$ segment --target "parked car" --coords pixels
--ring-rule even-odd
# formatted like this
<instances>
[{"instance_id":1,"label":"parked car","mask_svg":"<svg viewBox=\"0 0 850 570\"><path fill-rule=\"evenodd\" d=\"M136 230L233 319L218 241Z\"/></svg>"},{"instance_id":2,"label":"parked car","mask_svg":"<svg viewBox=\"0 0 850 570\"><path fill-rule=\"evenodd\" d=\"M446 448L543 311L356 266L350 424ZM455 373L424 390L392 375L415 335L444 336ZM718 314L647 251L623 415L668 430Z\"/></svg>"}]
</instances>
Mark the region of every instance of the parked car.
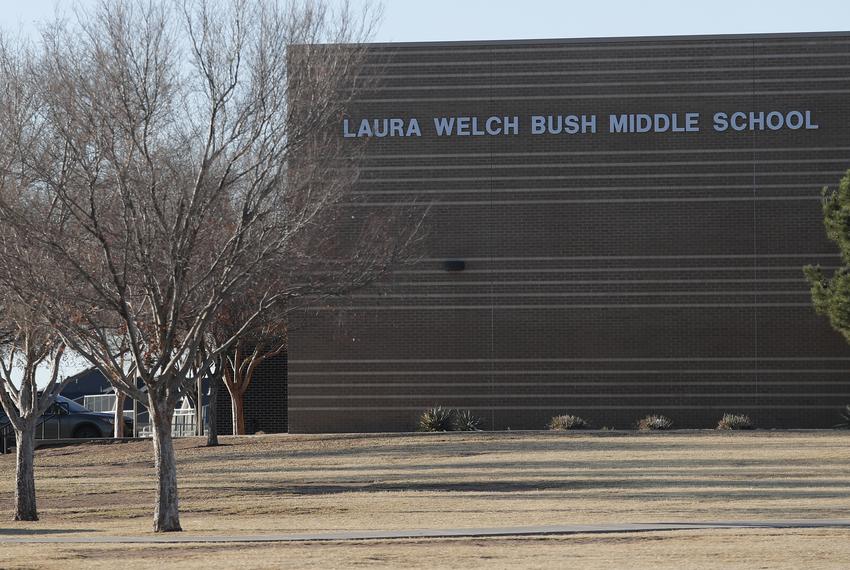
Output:
<instances>
[{"instance_id":1,"label":"parked car","mask_svg":"<svg viewBox=\"0 0 850 570\"><path fill-rule=\"evenodd\" d=\"M62 396L58 396L56 401L42 417L36 429L36 439L107 438L114 436L114 413L94 412L75 402ZM0 429L7 440L7 445L14 446L14 433L4 412L0 408ZM124 417L125 427L125 434L133 434L133 423L131 419Z\"/></svg>"}]
</instances>

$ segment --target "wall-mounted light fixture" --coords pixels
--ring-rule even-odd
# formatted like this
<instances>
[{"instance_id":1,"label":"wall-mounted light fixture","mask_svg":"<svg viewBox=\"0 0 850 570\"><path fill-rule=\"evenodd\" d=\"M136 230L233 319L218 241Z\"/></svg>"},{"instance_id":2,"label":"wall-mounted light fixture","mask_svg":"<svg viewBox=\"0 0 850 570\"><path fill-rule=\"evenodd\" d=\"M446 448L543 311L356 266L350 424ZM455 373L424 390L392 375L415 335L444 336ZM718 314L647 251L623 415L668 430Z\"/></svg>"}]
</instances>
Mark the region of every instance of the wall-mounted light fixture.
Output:
<instances>
[{"instance_id":1,"label":"wall-mounted light fixture","mask_svg":"<svg viewBox=\"0 0 850 570\"><path fill-rule=\"evenodd\" d=\"M445 260L443 263L444 270L450 272L463 271L465 268L465 260L458 260Z\"/></svg>"}]
</instances>

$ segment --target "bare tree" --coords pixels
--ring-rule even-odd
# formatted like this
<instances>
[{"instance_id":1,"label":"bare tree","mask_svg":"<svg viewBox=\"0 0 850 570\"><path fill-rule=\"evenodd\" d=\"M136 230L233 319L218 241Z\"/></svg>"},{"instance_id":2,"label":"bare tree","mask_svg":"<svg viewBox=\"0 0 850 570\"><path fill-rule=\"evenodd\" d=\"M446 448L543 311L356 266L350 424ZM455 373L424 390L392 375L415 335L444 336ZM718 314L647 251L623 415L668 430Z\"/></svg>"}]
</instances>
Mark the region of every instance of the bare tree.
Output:
<instances>
[{"instance_id":1,"label":"bare tree","mask_svg":"<svg viewBox=\"0 0 850 570\"><path fill-rule=\"evenodd\" d=\"M252 320L252 324L238 337L231 350L223 355L222 364L222 379L231 401L232 435L245 435L244 399L257 367L262 363L285 352L287 345L286 321L284 312L274 310L282 305L278 304L265 311L259 318ZM237 329L243 328L247 319L251 319L256 300L249 296L233 300L222 306L221 313L211 327L212 334L220 340L232 337Z\"/></svg>"},{"instance_id":2,"label":"bare tree","mask_svg":"<svg viewBox=\"0 0 850 570\"><path fill-rule=\"evenodd\" d=\"M373 21L369 12L333 11L324 2L264 3L259 1L158 3L140 2L102 2L93 12L81 14L74 23L56 22L45 29L36 63L27 72L37 104L13 150L27 172L26 191L50 208L30 210L0 191L0 221L12 227L52 272L49 279L20 258L30 297L47 301L38 311L72 349L100 368L117 388L138 399L146 399L153 427L157 488L154 531L180 531L175 454L171 437L172 415L210 325L223 303L251 289L256 297L253 310L229 338L220 338L204 357L209 363L229 352L246 330L283 296L280 279L255 280L255 276L311 254L302 248L338 220L326 213L345 203L357 175L356 150L338 137L338 123L350 99ZM120 362L119 339L126 339L129 367Z\"/></svg>"},{"instance_id":3,"label":"bare tree","mask_svg":"<svg viewBox=\"0 0 850 570\"><path fill-rule=\"evenodd\" d=\"M198 350L195 359L195 363L190 369L185 382L183 392L183 397L189 400L192 404L194 408L195 436L204 436L203 417L204 393L204 384L210 374L215 362L206 358L207 343L202 343Z\"/></svg>"},{"instance_id":4,"label":"bare tree","mask_svg":"<svg viewBox=\"0 0 850 570\"><path fill-rule=\"evenodd\" d=\"M126 393L121 390L114 389L116 399L113 422L114 420L114 426L113 437L117 438L121 438L125 437L124 428L124 412L123 412L126 400Z\"/></svg>"},{"instance_id":5,"label":"bare tree","mask_svg":"<svg viewBox=\"0 0 850 570\"><path fill-rule=\"evenodd\" d=\"M121 438L125 437L124 428L124 408L127 396L127 392L119 387L120 383L120 378L116 381L109 382L113 387L115 396L115 400L113 435L114 438ZM125 356L127 352L126 337L121 337L122 344L117 348L120 352L119 361L119 365L123 370L125 367ZM105 375L113 374L107 368ZM134 423L137 418L134 417Z\"/></svg>"},{"instance_id":6,"label":"bare tree","mask_svg":"<svg viewBox=\"0 0 850 570\"><path fill-rule=\"evenodd\" d=\"M57 373L65 348L58 335L39 318L45 307L44 299L35 291L22 291L18 262L23 258L30 258L29 273L40 273L43 278L53 278L43 258L33 257L34 251L13 226L1 226L0 231L0 401L15 435L16 455L15 520L38 521L34 474L34 442L36 425L40 418L54 402L67 380L60 381ZM0 83L3 95L0 103L0 202L36 214L49 226L51 218L49 204L41 193L32 171L28 169L24 159L33 136L32 126L39 107L34 87L30 77L34 55L30 45L21 39L14 41L0 34ZM51 366L49 379L40 392L37 383L37 371L45 362Z\"/></svg>"},{"instance_id":7,"label":"bare tree","mask_svg":"<svg viewBox=\"0 0 850 570\"><path fill-rule=\"evenodd\" d=\"M34 469L34 449L36 430L39 420L51 406L68 381L58 379L59 367L65 347L54 333L30 322L27 315L7 304L4 308L5 326L4 343L0 349L0 401L15 435L16 447L15 521L38 521ZM39 367L48 361L50 368L49 381L39 390L35 375Z\"/></svg>"},{"instance_id":8,"label":"bare tree","mask_svg":"<svg viewBox=\"0 0 850 570\"><path fill-rule=\"evenodd\" d=\"M212 372L208 377L209 381L208 418L208 422L206 434L207 437L206 446L209 447L219 446L218 438L219 432L217 417L218 395L222 380L222 367L219 360Z\"/></svg>"},{"instance_id":9,"label":"bare tree","mask_svg":"<svg viewBox=\"0 0 850 570\"><path fill-rule=\"evenodd\" d=\"M223 364L224 357L220 354L211 361L205 358L201 359L207 363L208 367L205 371L200 371L199 376L207 380L209 393L208 404L206 438L206 447L213 447L219 445L218 437L219 431L217 418L218 394L222 386ZM201 349L204 354L208 352L210 348L214 348L218 345L213 336L209 333L205 339ZM203 401L203 394L199 392L198 397L199 401Z\"/></svg>"}]
</instances>

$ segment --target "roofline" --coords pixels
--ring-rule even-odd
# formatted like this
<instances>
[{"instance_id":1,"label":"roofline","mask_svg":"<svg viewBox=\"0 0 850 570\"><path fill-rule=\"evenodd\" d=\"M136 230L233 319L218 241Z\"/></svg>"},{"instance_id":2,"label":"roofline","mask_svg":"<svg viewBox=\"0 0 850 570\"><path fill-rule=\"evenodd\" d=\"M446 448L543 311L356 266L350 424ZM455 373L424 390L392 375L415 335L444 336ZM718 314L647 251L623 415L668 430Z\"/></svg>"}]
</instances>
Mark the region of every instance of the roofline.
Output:
<instances>
[{"instance_id":1,"label":"roofline","mask_svg":"<svg viewBox=\"0 0 850 570\"><path fill-rule=\"evenodd\" d=\"M377 42L364 44L370 48L419 47L454 47L477 46L511 45L570 44L599 43L654 42L722 40L773 40L803 38L813 38L850 37L850 31L823 31L819 32L789 32L767 33L721 34L641 36L590 37L574 38L517 39L499 40L462 40L440 41L404 42Z\"/></svg>"},{"instance_id":2,"label":"roofline","mask_svg":"<svg viewBox=\"0 0 850 570\"><path fill-rule=\"evenodd\" d=\"M97 369L98 368L94 366L90 366L90 367L84 369L72 375L65 378L64 380L73 380L78 378L91 372L92 371Z\"/></svg>"}]
</instances>

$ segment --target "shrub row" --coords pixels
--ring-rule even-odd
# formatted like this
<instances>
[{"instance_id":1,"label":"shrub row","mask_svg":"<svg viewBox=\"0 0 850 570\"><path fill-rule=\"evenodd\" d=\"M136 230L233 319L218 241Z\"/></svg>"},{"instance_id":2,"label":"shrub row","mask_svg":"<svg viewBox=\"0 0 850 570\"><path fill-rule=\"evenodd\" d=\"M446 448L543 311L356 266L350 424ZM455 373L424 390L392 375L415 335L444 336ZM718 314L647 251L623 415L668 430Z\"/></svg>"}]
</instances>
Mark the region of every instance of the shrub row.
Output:
<instances>
[{"instance_id":1,"label":"shrub row","mask_svg":"<svg viewBox=\"0 0 850 570\"><path fill-rule=\"evenodd\" d=\"M418 430L426 432L466 431L479 431L483 420L473 415L471 411L446 408L438 406L424 411L419 419ZM558 431L591 429L590 423L577 415L565 414L552 417L548 425L548 429ZM755 429L755 425L747 415L741 414L725 413L717 424L716 429L721 430L748 430ZM636 429L643 431L665 431L673 428L673 421L667 416L652 414L639 419L635 424ZM848 425L850 428L850 406L847 406L847 415ZM602 430L611 429L602 426Z\"/></svg>"},{"instance_id":2,"label":"shrub row","mask_svg":"<svg viewBox=\"0 0 850 570\"><path fill-rule=\"evenodd\" d=\"M748 415L725 413L718 423L716 429L721 430L746 430L756 428ZM665 431L673 428L673 421L666 416L652 414L637 420L635 427L641 431ZM550 430L565 430L586 429L590 428L590 423L578 416L572 415L560 415L552 418L548 426ZM609 429L603 426L603 430Z\"/></svg>"},{"instance_id":3,"label":"shrub row","mask_svg":"<svg viewBox=\"0 0 850 570\"><path fill-rule=\"evenodd\" d=\"M429 432L466 431L480 431L482 420L474 415L471 411L443 408L439 406L429 409L422 413L419 420L418 431Z\"/></svg>"},{"instance_id":4,"label":"shrub row","mask_svg":"<svg viewBox=\"0 0 850 570\"><path fill-rule=\"evenodd\" d=\"M551 430L556 430L560 431L565 430L569 430L586 429L590 428L590 424L581 417L573 415L558 415L560 416L555 416L549 421L548 428Z\"/></svg>"}]
</instances>

